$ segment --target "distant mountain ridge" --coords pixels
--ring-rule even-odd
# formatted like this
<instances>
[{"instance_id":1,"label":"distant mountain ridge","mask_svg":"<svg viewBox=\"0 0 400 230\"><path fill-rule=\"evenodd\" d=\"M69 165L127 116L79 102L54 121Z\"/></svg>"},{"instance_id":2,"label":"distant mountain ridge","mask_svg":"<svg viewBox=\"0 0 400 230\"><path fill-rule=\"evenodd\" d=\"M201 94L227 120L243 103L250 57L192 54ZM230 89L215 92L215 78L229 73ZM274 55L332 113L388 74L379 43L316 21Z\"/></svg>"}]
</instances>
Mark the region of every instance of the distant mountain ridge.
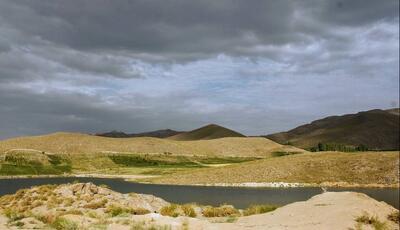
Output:
<instances>
[{"instance_id":1,"label":"distant mountain ridge","mask_svg":"<svg viewBox=\"0 0 400 230\"><path fill-rule=\"evenodd\" d=\"M360 112L356 114L350 114L339 116L332 116L317 120L288 131L267 135L265 137L282 144L290 144L301 148L308 149L314 147L320 143L333 143L354 146L364 145L370 149L383 150L398 150L400 142L399 131L400 121L399 108L384 110L378 109Z\"/></svg>"},{"instance_id":2,"label":"distant mountain ridge","mask_svg":"<svg viewBox=\"0 0 400 230\"><path fill-rule=\"evenodd\" d=\"M242 134L227 128L214 124L210 124L188 132L185 132L169 137L169 139L178 140L207 140L220 138L229 137L246 137Z\"/></svg>"},{"instance_id":3,"label":"distant mountain ridge","mask_svg":"<svg viewBox=\"0 0 400 230\"><path fill-rule=\"evenodd\" d=\"M103 133L94 134L97 136L116 138L144 137L149 137L166 138L174 140L205 140L221 138L228 137L244 137L246 136L230 129L214 124L210 124L191 131L184 132L186 131L177 131L169 129L158 130L156 131L139 133L135 134L129 134L122 132L118 131L114 131Z\"/></svg>"},{"instance_id":4,"label":"distant mountain ridge","mask_svg":"<svg viewBox=\"0 0 400 230\"><path fill-rule=\"evenodd\" d=\"M118 138L140 137L151 137L164 138L176 135L183 132L179 131L177 131L169 129L164 129L162 130L158 130L149 132L137 133L129 134L122 132L118 131L114 131L103 133L94 134L97 136L107 137Z\"/></svg>"}]
</instances>

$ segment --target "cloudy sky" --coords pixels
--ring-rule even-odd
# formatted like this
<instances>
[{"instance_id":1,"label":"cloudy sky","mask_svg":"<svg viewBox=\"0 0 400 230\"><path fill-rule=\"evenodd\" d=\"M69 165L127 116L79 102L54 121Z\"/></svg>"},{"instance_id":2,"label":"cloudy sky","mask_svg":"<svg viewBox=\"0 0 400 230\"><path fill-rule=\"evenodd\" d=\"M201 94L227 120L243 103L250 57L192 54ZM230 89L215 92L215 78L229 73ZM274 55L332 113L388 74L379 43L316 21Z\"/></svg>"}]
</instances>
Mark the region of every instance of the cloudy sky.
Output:
<instances>
[{"instance_id":1,"label":"cloudy sky","mask_svg":"<svg viewBox=\"0 0 400 230\"><path fill-rule=\"evenodd\" d=\"M198 1L176 0L135 0L131 1L87 0L60 1L0 0L0 139L21 135L33 135L59 131L75 131L88 133L117 130L133 133L165 128L188 130L210 123L216 123L250 135L266 134L286 130L324 116L349 113L378 108L384 109L399 106L399 0L364 0L338 1L332 0L276 1L204 0Z\"/></svg>"}]
</instances>

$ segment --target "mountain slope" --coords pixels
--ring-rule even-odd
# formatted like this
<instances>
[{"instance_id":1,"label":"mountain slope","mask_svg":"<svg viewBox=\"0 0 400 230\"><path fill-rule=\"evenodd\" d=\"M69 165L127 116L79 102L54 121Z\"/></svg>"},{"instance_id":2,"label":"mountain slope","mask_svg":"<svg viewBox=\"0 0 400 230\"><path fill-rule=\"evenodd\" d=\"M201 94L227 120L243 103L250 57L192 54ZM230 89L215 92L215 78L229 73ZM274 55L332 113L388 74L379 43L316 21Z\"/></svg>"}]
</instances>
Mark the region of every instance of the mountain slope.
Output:
<instances>
[{"instance_id":1,"label":"mountain slope","mask_svg":"<svg viewBox=\"0 0 400 230\"><path fill-rule=\"evenodd\" d=\"M395 150L399 149L399 126L400 120L398 109L384 110L376 109L355 114L351 114L340 116L333 116L311 122L310 124L303 125L289 131L264 136L279 143L290 143L296 147L305 148L310 148L315 146L319 143L332 143L355 146L364 145L370 149L387 150Z\"/></svg>"},{"instance_id":2,"label":"mountain slope","mask_svg":"<svg viewBox=\"0 0 400 230\"><path fill-rule=\"evenodd\" d=\"M179 134L169 137L169 139L178 140L182 140L186 141L193 140L207 140L220 138L229 137L245 137L245 136L239 133L221 126L215 125L216 124L211 124L191 131Z\"/></svg>"},{"instance_id":3,"label":"mountain slope","mask_svg":"<svg viewBox=\"0 0 400 230\"><path fill-rule=\"evenodd\" d=\"M330 184L341 183L346 183L388 185L398 186L399 180L399 163L398 152L382 152L378 154L373 152L344 153L340 152L323 152L319 153L312 153L298 154L280 157L276 157L217 168L197 169L184 174L175 173L160 177L148 179L154 183L177 184L217 184L257 182L261 183L266 182L311 183L326 183Z\"/></svg>"},{"instance_id":4,"label":"mountain slope","mask_svg":"<svg viewBox=\"0 0 400 230\"><path fill-rule=\"evenodd\" d=\"M182 133L182 132L169 129L162 129L164 130L159 130L148 132L138 133L128 134L123 132L115 131L108 132L95 134L97 136L107 137L118 138L140 137L151 137L164 138L176 135Z\"/></svg>"}]
</instances>

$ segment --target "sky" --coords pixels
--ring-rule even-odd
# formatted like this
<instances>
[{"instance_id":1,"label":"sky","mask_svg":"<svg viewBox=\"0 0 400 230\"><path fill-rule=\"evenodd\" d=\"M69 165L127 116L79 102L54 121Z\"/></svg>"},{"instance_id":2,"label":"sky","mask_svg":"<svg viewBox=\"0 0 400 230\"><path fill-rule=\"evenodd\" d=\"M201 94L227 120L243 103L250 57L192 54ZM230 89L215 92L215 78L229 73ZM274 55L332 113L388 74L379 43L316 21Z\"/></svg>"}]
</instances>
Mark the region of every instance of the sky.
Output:
<instances>
[{"instance_id":1,"label":"sky","mask_svg":"<svg viewBox=\"0 0 400 230\"><path fill-rule=\"evenodd\" d=\"M258 135L284 131L326 116L345 114L374 109L385 109L399 106L399 0L354 0L348 1L308 0L250 1L234 0L117 0L73 0L69 1L53 0L0 0L0 139L24 135L37 135L60 131L94 133L115 130L133 133L161 129L190 130L211 123L215 123L249 135Z\"/></svg>"}]
</instances>

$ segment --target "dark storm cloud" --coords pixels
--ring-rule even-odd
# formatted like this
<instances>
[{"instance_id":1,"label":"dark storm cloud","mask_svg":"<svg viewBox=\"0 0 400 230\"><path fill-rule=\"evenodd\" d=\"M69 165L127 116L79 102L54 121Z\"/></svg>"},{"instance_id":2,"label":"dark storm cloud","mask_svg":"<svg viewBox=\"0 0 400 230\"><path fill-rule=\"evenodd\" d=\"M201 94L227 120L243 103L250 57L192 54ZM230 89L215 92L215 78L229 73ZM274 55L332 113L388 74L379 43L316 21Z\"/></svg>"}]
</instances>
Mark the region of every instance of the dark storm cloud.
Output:
<instances>
[{"instance_id":1,"label":"dark storm cloud","mask_svg":"<svg viewBox=\"0 0 400 230\"><path fill-rule=\"evenodd\" d=\"M89 0L75 1L27 1L2 1L0 9L5 23L32 36L39 36L44 39L58 44L72 47L76 49L101 50L128 50L140 53L169 54L175 57L181 57L183 53L187 53L188 57L213 53L236 53L238 48L264 44L280 45L295 42L302 42L305 37L306 30L300 30L302 19L309 17L318 24L314 31L309 30L310 36L319 36L314 33L323 33L330 24L335 24L339 26L356 26L384 19L392 19L398 15L398 1L360 1L245 1L233 0L215 1L211 0L195 1L177 0L157 1L153 0L119 1L112 1L102 0L93 2Z\"/></svg>"},{"instance_id":2,"label":"dark storm cloud","mask_svg":"<svg viewBox=\"0 0 400 230\"><path fill-rule=\"evenodd\" d=\"M19 135L45 133L62 130L88 132L97 132L117 129L129 132L137 132L165 128L186 130L208 123L218 123L248 134L262 134L285 130L323 116L386 107L390 104L398 104L399 40L399 0L353 0L349 1L291 0L268 1L214 0L189 1L185 0L96 0L58 1L0 0L0 121L0 138Z\"/></svg>"}]
</instances>

